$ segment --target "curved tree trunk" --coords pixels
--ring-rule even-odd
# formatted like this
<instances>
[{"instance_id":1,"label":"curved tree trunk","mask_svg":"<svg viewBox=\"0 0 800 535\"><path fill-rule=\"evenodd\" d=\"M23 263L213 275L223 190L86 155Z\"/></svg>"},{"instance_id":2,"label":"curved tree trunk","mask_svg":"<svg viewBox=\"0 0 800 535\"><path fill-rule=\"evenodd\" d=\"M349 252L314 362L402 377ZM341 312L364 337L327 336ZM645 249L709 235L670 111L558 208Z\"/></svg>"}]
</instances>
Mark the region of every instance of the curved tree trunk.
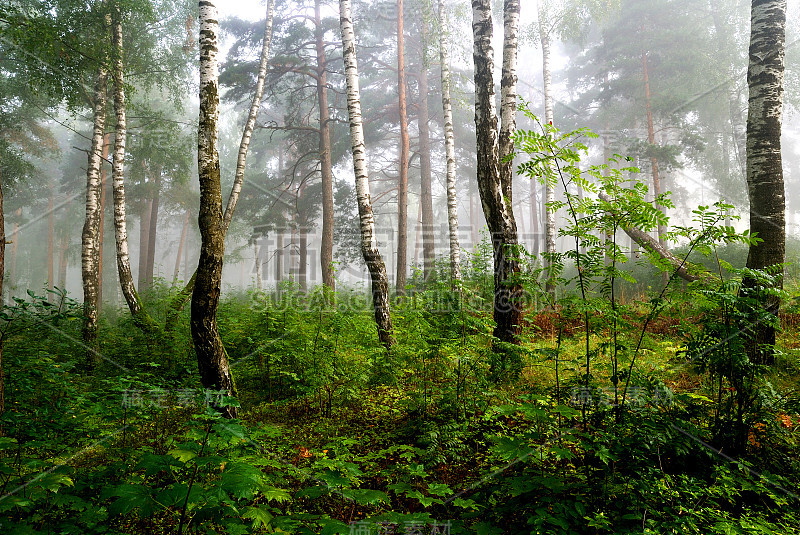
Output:
<instances>
[{"instance_id":1,"label":"curved tree trunk","mask_svg":"<svg viewBox=\"0 0 800 535\"><path fill-rule=\"evenodd\" d=\"M494 335L500 342L517 344L522 314L520 303L522 288L518 279L520 268L517 258L517 229L509 197L505 196L500 170L497 116L495 106L493 72L493 49L491 43L493 31L490 0L472 0L476 99L475 116L477 139L477 180L483 209L492 239L494 252L494 317L496 324ZM507 353L500 348L502 354Z\"/></svg>"},{"instance_id":2,"label":"curved tree trunk","mask_svg":"<svg viewBox=\"0 0 800 535\"><path fill-rule=\"evenodd\" d=\"M358 71L350 0L339 0L341 29L347 93L347 99L357 200L360 221L361 241L361 249L371 277L374 313L380 341L388 351L395 343L389 305L388 282L385 265L379 251L374 233L374 217L372 209L362 120Z\"/></svg>"},{"instance_id":3,"label":"curved tree trunk","mask_svg":"<svg viewBox=\"0 0 800 535\"><path fill-rule=\"evenodd\" d=\"M243 182L247 155L252 134L260 107L266 74L272 35L274 7L274 0L267 0L267 8L265 24L265 34L262 46L257 82L247 120L245 125L240 143L234 180L223 217L223 234L226 234L234 213ZM189 279L184 289L173 298L168 305L165 324L165 331L171 330L177 323L177 318L193 291L197 274L193 274Z\"/></svg>"},{"instance_id":4,"label":"curved tree trunk","mask_svg":"<svg viewBox=\"0 0 800 535\"><path fill-rule=\"evenodd\" d=\"M785 199L781 147L786 20L786 0L753 0L751 12L751 35L749 53L750 62L748 71L749 103L747 122L747 179L750 203L750 232L764 241L750 247L746 266L751 269L765 269L785 262ZM748 341L748 354L754 362L769 364L774 362L775 327L761 323L752 328L752 339ZM767 297L763 305L769 313L778 314L779 303L778 297ZM747 278L743 283L745 287L753 287L756 282ZM782 288L782 278L777 285Z\"/></svg>"},{"instance_id":5,"label":"curved tree trunk","mask_svg":"<svg viewBox=\"0 0 800 535\"><path fill-rule=\"evenodd\" d=\"M86 357L91 366L98 364L100 359L97 337L98 315L98 240L100 211L100 176L105 125L107 96L106 92L107 78L106 66L101 65L98 70L94 92L93 113L93 132L87 167L86 212L82 235L82 249L81 260L84 301L84 324L82 333L83 343L87 350Z\"/></svg>"},{"instance_id":6,"label":"curved tree trunk","mask_svg":"<svg viewBox=\"0 0 800 535\"><path fill-rule=\"evenodd\" d=\"M218 13L214 0L199 0L200 49L200 107L198 133L198 167L201 192L198 222L202 240L200 254L191 304L191 334L197 356L201 380L204 387L235 396L236 392L227 357L217 326L217 310L220 297L224 250L225 226L223 215L218 142L219 101L218 84ZM217 407L226 417L236 417L236 408L230 407Z\"/></svg>"},{"instance_id":7,"label":"curved tree trunk","mask_svg":"<svg viewBox=\"0 0 800 535\"><path fill-rule=\"evenodd\" d=\"M405 295L407 264L407 243L408 178L410 145L408 127L405 71L404 52L404 0L397 0L397 43L398 103L400 130L400 151L397 198L398 216L398 231L396 277L396 291L398 295Z\"/></svg>"},{"instance_id":8,"label":"curved tree trunk","mask_svg":"<svg viewBox=\"0 0 800 535\"><path fill-rule=\"evenodd\" d=\"M447 37L449 26L445 13L444 0L439 0L438 7L440 30L440 57L443 115L445 142L447 199L451 275L454 285L460 280L460 247L458 235L458 207L456 193L456 177L455 144L451 96L451 78L449 60L449 51Z\"/></svg>"}]
</instances>

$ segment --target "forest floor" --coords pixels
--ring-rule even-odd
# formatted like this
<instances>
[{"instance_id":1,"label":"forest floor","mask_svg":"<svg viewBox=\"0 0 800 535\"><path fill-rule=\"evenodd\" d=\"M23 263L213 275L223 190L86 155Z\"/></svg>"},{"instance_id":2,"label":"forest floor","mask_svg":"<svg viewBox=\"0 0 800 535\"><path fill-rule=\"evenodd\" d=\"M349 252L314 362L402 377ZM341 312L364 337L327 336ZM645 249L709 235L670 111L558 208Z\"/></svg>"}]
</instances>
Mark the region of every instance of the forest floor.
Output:
<instances>
[{"instance_id":1,"label":"forest floor","mask_svg":"<svg viewBox=\"0 0 800 535\"><path fill-rule=\"evenodd\" d=\"M238 387L239 420L222 420L209 405L235 401L198 388L185 323L170 345L149 345L123 312L103 324L104 363L91 374L81 359L79 319L68 306L55 313L35 299L11 321L5 333L6 403L0 438L0 522L3 533L269 533L325 534L432 533L516 534L683 533L800 533L800 313L789 307L783 314L775 366L749 367L730 341L709 341L718 317L694 299L675 299L649 322L648 301L633 302L617 316L617 329L602 310L590 316L588 345L581 311L561 310L527 316L521 349L508 350L505 364L491 349L491 318L486 311L461 308L442 310L440 298L423 292L393 310L398 344L389 355L378 344L368 309L323 306L311 296L237 296L222 303L219 321ZM149 305L155 310L166 298L155 295ZM343 291L339 303L358 301Z\"/></svg>"}]
</instances>

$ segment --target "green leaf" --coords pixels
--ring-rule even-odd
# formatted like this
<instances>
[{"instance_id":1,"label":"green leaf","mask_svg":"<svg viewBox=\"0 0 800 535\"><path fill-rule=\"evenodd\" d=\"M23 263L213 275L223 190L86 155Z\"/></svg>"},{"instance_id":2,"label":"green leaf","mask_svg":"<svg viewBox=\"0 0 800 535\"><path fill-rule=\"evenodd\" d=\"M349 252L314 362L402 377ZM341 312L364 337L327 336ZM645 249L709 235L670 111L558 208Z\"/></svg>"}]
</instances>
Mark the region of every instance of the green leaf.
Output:
<instances>
[{"instance_id":1,"label":"green leaf","mask_svg":"<svg viewBox=\"0 0 800 535\"><path fill-rule=\"evenodd\" d=\"M252 529L258 529L262 527L266 528L273 519L273 515L267 511L259 507L248 506L243 509L242 518L245 519L252 520Z\"/></svg>"}]
</instances>

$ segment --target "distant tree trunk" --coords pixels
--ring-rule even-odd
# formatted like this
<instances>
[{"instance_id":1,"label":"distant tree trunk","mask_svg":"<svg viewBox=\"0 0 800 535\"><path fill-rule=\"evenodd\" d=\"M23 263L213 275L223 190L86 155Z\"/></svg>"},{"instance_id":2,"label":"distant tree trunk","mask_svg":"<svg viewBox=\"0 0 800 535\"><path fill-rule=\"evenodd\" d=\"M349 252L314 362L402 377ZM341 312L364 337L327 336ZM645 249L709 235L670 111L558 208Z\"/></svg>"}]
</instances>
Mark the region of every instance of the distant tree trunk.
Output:
<instances>
[{"instance_id":1,"label":"distant tree trunk","mask_svg":"<svg viewBox=\"0 0 800 535\"><path fill-rule=\"evenodd\" d=\"M54 251L55 229L54 206L54 193L55 185L52 179L49 186L48 205L48 213L47 218L48 224L47 247L47 290L53 289L54 283L54 266L55 258ZM51 296L48 292L47 298L49 301Z\"/></svg>"},{"instance_id":2,"label":"distant tree trunk","mask_svg":"<svg viewBox=\"0 0 800 535\"><path fill-rule=\"evenodd\" d=\"M535 179L531 179L529 184L530 192L530 203L529 207L531 223L532 241L532 251L534 256L538 256L540 252L539 219L540 217L538 207L539 203L537 191L537 182Z\"/></svg>"},{"instance_id":3,"label":"distant tree trunk","mask_svg":"<svg viewBox=\"0 0 800 535\"><path fill-rule=\"evenodd\" d=\"M781 139L785 64L786 0L753 0L751 12L751 33L749 53L750 62L748 71L749 101L747 124L747 179L750 203L750 232L764 241L750 247L746 266L751 269L766 269L785 262L785 197L781 147ZM746 344L751 361L764 364L774 364L775 328L763 322L751 327L753 338ZM769 313L777 315L780 303L778 297L763 298L763 306ZM757 283L748 277L743 283L744 288L752 288ZM776 285L781 289L784 281L780 277Z\"/></svg>"},{"instance_id":4,"label":"distant tree trunk","mask_svg":"<svg viewBox=\"0 0 800 535\"><path fill-rule=\"evenodd\" d=\"M124 185L124 166L127 129L123 71L123 40L121 18L119 11L115 9L112 19L113 57L113 78L114 108L116 115L116 128L112 167L112 175L114 206L114 219L116 250L118 273L121 289L133 318L135 324L148 336L154 336L158 330L155 322L144 309L134 284L130 265L127 236L126 203Z\"/></svg>"},{"instance_id":5,"label":"distant tree trunk","mask_svg":"<svg viewBox=\"0 0 800 535\"><path fill-rule=\"evenodd\" d=\"M397 0L397 54L398 76L398 102L400 129L400 155L397 199L398 213L398 239L397 246L396 291L398 295L405 295L407 264L407 244L408 240L407 229L408 178L410 144L408 129L406 87L404 53L404 0Z\"/></svg>"},{"instance_id":6,"label":"distant tree trunk","mask_svg":"<svg viewBox=\"0 0 800 535\"><path fill-rule=\"evenodd\" d=\"M103 273L104 259L105 211L107 191L107 169L106 162L108 161L111 133L105 133L103 145L103 160L101 164L101 181L100 212L100 219L98 233L98 314L101 310L103 301Z\"/></svg>"},{"instance_id":7,"label":"distant tree trunk","mask_svg":"<svg viewBox=\"0 0 800 535\"><path fill-rule=\"evenodd\" d=\"M389 351L395 343L389 305L388 282L385 265L379 251L374 233L374 217L371 203L369 179L367 169L365 144L363 131L358 70L350 0L339 0L341 29L347 93L347 99L357 200L360 221L361 243L361 250L371 277L374 313L380 341Z\"/></svg>"},{"instance_id":8,"label":"distant tree trunk","mask_svg":"<svg viewBox=\"0 0 800 535\"><path fill-rule=\"evenodd\" d=\"M256 289L260 292L263 288L260 253L261 255L259 244L259 237L253 240L254 261L254 265L256 284Z\"/></svg>"},{"instance_id":9,"label":"distant tree trunk","mask_svg":"<svg viewBox=\"0 0 800 535\"><path fill-rule=\"evenodd\" d=\"M5 271L5 251L6 239L3 200L2 181L0 176L0 304L3 300L3 283ZM2 357L3 357L3 338L0 336L0 417L5 412L5 399L4 395L5 379ZM0 428L0 435L2 431Z\"/></svg>"},{"instance_id":10,"label":"distant tree trunk","mask_svg":"<svg viewBox=\"0 0 800 535\"><path fill-rule=\"evenodd\" d=\"M283 242L283 229L279 228L276 231L276 250L274 256L275 258L274 273L276 285L277 287L282 280L283 270L284 243Z\"/></svg>"},{"instance_id":11,"label":"distant tree trunk","mask_svg":"<svg viewBox=\"0 0 800 535\"><path fill-rule=\"evenodd\" d=\"M428 100L429 87L428 66L426 51L428 39L428 29L425 12L421 12L420 16L421 20L420 24L422 36L421 57L420 69L418 75L419 98L418 109L419 148L420 162L420 199L423 251L423 272L425 282L429 281L433 278L436 253L435 248L435 236L432 191L432 167L431 163L430 118Z\"/></svg>"},{"instance_id":12,"label":"distant tree trunk","mask_svg":"<svg viewBox=\"0 0 800 535\"><path fill-rule=\"evenodd\" d=\"M522 315L520 300L522 288L518 278L520 267L516 258L517 230L510 200L504 193L504 186L501 179L497 119L495 104L493 72L494 65L492 41L493 29L490 0L472 0L476 99L475 114L477 141L477 180L484 212L492 239L494 252L494 317L496 324L494 335L500 342L518 344L518 336ZM506 34L506 40L513 39L514 35Z\"/></svg>"},{"instance_id":13,"label":"distant tree trunk","mask_svg":"<svg viewBox=\"0 0 800 535\"><path fill-rule=\"evenodd\" d=\"M324 31L321 18L321 0L315 0L315 41L317 61L317 95L319 111L320 131L319 147L322 190L322 239L320 257L323 285L331 290L335 290L335 284L333 264L334 195L333 190L332 153L330 131L330 115L328 99L327 76L327 62L324 45Z\"/></svg>"},{"instance_id":14,"label":"distant tree trunk","mask_svg":"<svg viewBox=\"0 0 800 535\"><path fill-rule=\"evenodd\" d=\"M205 388L225 392L232 397L236 394L226 352L218 331L217 322L217 310L220 297L224 249L225 228L223 217L218 140L219 99L218 86L218 35L219 27L216 3L212 0L199 0L200 48L200 78L198 142L198 165L201 190L198 222L202 239L200 255L191 302L191 330L202 383ZM235 407L217 407L227 417L235 417L237 412Z\"/></svg>"},{"instance_id":15,"label":"distant tree trunk","mask_svg":"<svg viewBox=\"0 0 800 535\"><path fill-rule=\"evenodd\" d=\"M69 244L69 234L65 232L60 237L58 256L59 267L58 272L58 287L63 291L66 287L67 263L67 252Z\"/></svg>"},{"instance_id":16,"label":"distant tree trunk","mask_svg":"<svg viewBox=\"0 0 800 535\"><path fill-rule=\"evenodd\" d=\"M654 125L651 102L651 95L649 78L648 59L647 52L642 52L642 63L644 83L646 112L647 118L648 143L651 147L655 147L655 142ZM656 198L661 195L661 189L658 160L655 156L651 156L650 160L654 194ZM662 247L665 247L664 235L667 231L663 225L658 225L658 240ZM658 207L659 211L663 211L662 207ZM664 277L669 277L665 272Z\"/></svg>"},{"instance_id":17,"label":"distant tree trunk","mask_svg":"<svg viewBox=\"0 0 800 535\"><path fill-rule=\"evenodd\" d=\"M157 238L158 220L160 201L160 192L162 179L161 176L161 169L157 167L154 171L154 188L148 228L148 239L147 256L146 273L147 289L152 289L154 281L154 267Z\"/></svg>"},{"instance_id":18,"label":"distant tree trunk","mask_svg":"<svg viewBox=\"0 0 800 535\"><path fill-rule=\"evenodd\" d=\"M539 30L543 60L543 85L545 116L545 123L552 125L554 120L552 89L552 77L550 65L551 50L550 36L545 26L544 13L540 6L539 15ZM545 181L545 203L544 209L546 217L545 232L545 252L551 256L556 254L556 213L552 206L555 201L555 188L549 181ZM543 261L547 276L545 289L554 303L556 294L555 275L552 270L552 262L546 255Z\"/></svg>"},{"instance_id":19,"label":"distant tree trunk","mask_svg":"<svg viewBox=\"0 0 800 535\"><path fill-rule=\"evenodd\" d=\"M173 284L178 280L180 269L180 263L184 249L186 245L186 240L188 231L190 216L189 210L187 209L182 227L176 258L174 273L173 278Z\"/></svg>"},{"instance_id":20,"label":"distant tree trunk","mask_svg":"<svg viewBox=\"0 0 800 535\"><path fill-rule=\"evenodd\" d=\"M308 245L308 227L302 222L298 230L298 248L299 258L298 275L300 290L305 293L308 289Z\"/></svg>"},{"instance_id":21,"label":"distant tree trunk","mask_svg":"<svg viewBox=\"0 0 800 535\"><path fill-rule=\"evenodd\" d=\"M139 288L146 288L147 284L147 260L149 256L148 250L149 244L149 234L150 218L152 214L152 199L145 200L140 217L139 234L138 276L138 282L137 284Z\"/></svg>"},{"instance_id":22,"label":"distant tree trunk","mask_svg":"<svg viewBox=\"0 0 800 535\"><path fill-rule=\"evenodd\" d=\"M460 247L458 235L458 209L456 189L456 177L455 144L451 96L451 78L449 61L449 48L447 37L449 26L445 13L444 0L438 0L438 10L440 29L440 58L442 97L445 144L448 221L451 273L451 277L454 284L461 279L460 266Z\"/></svg>"},{"instance_id":23,"label":"distant tree trunk","mask_svg":"<svg viewBox=\"0 0 800 535\"><path fill-rule=\"evenodd\" d=\"M101 65L98 70L93 99L93 132L87 167L86 212L82 235L82 251L81 258L84 299L84 324L82 334L87 360L91 366L99 365L100 357L97 337L98 331L98 242L100 209L100 180L107 97L106 93L107 77L106 67Z\"/></svg>"}]
</instances>

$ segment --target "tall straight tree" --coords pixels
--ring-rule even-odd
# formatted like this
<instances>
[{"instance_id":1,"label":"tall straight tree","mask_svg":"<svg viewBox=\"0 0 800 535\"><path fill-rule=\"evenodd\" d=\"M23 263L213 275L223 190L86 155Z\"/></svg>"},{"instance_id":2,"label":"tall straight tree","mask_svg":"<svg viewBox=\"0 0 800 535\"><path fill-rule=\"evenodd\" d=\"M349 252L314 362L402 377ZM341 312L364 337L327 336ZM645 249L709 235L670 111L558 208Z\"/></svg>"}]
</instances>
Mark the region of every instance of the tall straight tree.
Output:
<instances>
[{"instance_id":1,"label":"tall straight tree","mask_svg":"<svg viewBox=\"0 0 800 535\"><path fill-rule=\"evenodd\" d=\"M458 207L456 193L456 179L455 142L451 96L451 88L452 84L449 61L449 46L447 38L449 25L445 10L444 0L439 0L438 4L440 47L440 62L445 145L446 167L446 178L449 238L451 270L451 277L454 284L460 279L460 246L458 236Z\"/></svg>"},{"instance_id":2,"label":"tall straight tree","mask_svg":"<svg viewBox=\"0 0 800 535\"><path fill-rule=\"evenodd\" d=\"M493 73L494 65L494 53L492 45L493 25L490 0L472 0L476 101L475 108L475 117L477 140L477 181L484 213L492 237L494 256L494 317L496 324L494 335L500 342L517 344L522 315L520 304L522 287L518 277L520 268L517 256L517 229L510 197L504 194L504 186L500 169L501 165L500 159ZM513 28L505 32L505 41L516 40L516 33ZM519 10L519 3L512 0L507 0L504 8ZM511 105L510 98L503 105ZM510 73L509 79L516 73Z\"/></svg>"},{"instance_id":3,"label":"tall straight tree","mask_svg":"<svg viewBox=\"0 0 800 535\"><path fill-rule=\"evenodd\" d=\"M388 351L395 343L390 313L388 287L388 279L385 265L378 249L374 231L374 216L372 210L360 98L360 90L351 5L351 0L339 0L340 20L347 91L347 100L357 200L360 221L361 251L371 277L372 292L374 313L380 341Z\"/></svg>"},{"instance_id":4,"label":"tall straight tree","mask_svg":"<svg viewBox=\"0 0 800 535\"><path fill-rule=\"evenodd\" d=\"M424 0L419 5L420 43L420 63L417 75L418 89L418 121L420 172L420 211L422 227L423 261L423 272L425 281L430 281L434 273L435 255L435 236L432 191L432 175L429 104L428 106L429 82L428 72L429 68L428 51L429 36L428 19L428 1Z\"/></svg>"},{"instance_id":5,"label":"tall straight tree","mask_svg":"<svg viewBox=\"0 0 800 535\"><path fill-rule=\"evenodd\" d=\"M785 262L785 195L782 163L781 142L784 72L785 68L786 0L751 0L751 34L749 50L750 61L748 71L749 101L747 121L746 168L750 207L750 231L764 241L750 247L746 266L751 269L765 269ZM753 339L748 348L749 357L756 362L766 364L774 362L775 327L761 323L753 327ZM779 298L770 296L763 304L770 314L778 314ZM749 279L744 281L745 286L752 286L756 282ZM782 288L782 278L777 284Z\"/></svg>"},{"instance_id":6,"label":"tall straight tree","mask_svg":"<svg viewBox=\"0 0 800 535\"><path fill-rule=\"evenodd\" d=\"M335 282L333 268L333 244L334 210L332 159L330 111L328 100L327 64L325 48L325 36L321 15L321 0L315 0L314 22L315 26L315 46L317 65L316 79L319 114L319 141L320 167L322 187L322 239L320 256L323 284L331 290L335 290Z\"/></svg>"},{"instance_id":7,"label":"tall straight tree","mask_svg":"<svg viewBox=\"0 0 800 535\"><path fill-rule=\"evenodd\" d=\"M398 170L397 203L398 213L398 232L396 278L396 291L398 295L405 295L407 263L408 183L409 157L410 145L408 128L404 48L404 0L397 0L397 63L398 85L398 103L400 130L400 152Z\"/></svg>"},{"instance_id":8,"label":"tall straight tree","mask_svg":"<svg viewBox=\"0 0 800 535\"><path fill-rule=\"evenodd\" d=\"M217 320L217 310L220 297L225 233L223 216L218 145L219 96L218 89L218 10L213 0L199 0L200 67L198 145L198 165L200 188L200 204L198 221L201 235L201 247L191 304L191 333L195 348L202 383L205 388L226 392L230 395L235 395L235 388L228 362L227 355L218 331ZM225 407L220 409L226 417L236 417L235 407Z\"/></svg>"},{"instance_id":9,"label":"tall straight tree","mask_svg":"<svg viewBox=\"0 0 800 535\"><path fill-rule=\"evenodd\" d=\"M126 149L127 123L124 86L123 35L120 7L115 3L110 17L112 37L112 69L114 104L116 120L115 142L112 163L112 178L114 205L114 221L117 263L119 279L122 291L135 323L148 335L153 336L158 330L157 325L144 308L134 285L129 258L126 219L126 202L124 184L124 164Z\"/></svg>"}]
</instances>

